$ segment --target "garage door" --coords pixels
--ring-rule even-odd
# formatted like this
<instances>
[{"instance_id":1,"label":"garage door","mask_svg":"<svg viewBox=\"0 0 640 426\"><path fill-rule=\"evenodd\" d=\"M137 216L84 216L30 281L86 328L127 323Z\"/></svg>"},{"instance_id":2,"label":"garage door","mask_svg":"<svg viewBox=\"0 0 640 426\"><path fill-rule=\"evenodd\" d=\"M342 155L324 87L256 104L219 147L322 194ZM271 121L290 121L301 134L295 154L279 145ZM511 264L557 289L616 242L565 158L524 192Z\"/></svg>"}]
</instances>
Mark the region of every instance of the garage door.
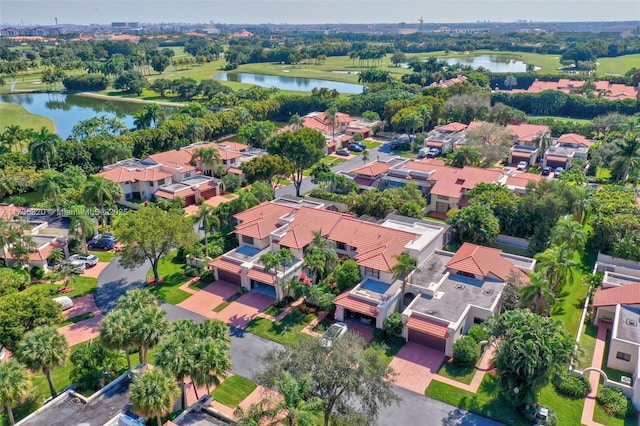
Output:
<instances>
[{"instance_id":1,"label":"garage door","mask_svg":"<svg viewBox=\"0 0 640 426\"><path fill-rule=\"evenodd\" d=\"M434 336L427 333L412 329L408 329L408 341L418 343L444 352L446 347L446 341L445 339Z\"/></svg>"},{"instance_id":2,"label":"garage door","mask_svg":"<svg viewBox=\"0 0 640 426\"><path fill-rule=\"evenodd\" d=\"M241 279L240 275L230 272L219 269L218 270L218 276L220 280L223 280L233 284L241 285Z\"/></svg>"}]
</instances>

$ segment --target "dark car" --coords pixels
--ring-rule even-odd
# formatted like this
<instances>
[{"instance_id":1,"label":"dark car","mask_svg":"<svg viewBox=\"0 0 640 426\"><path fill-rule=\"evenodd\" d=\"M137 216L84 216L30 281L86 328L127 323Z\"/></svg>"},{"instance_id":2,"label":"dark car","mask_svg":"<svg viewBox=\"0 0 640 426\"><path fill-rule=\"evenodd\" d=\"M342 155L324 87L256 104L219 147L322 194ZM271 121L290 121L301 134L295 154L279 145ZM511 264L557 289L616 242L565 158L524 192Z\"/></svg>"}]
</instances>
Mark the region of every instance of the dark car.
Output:
<instances>
[{"instance_id":1,"label":"dark car","mask_svg":"<svg viewBox=\"0 0 640 426\"><path fill-rule=\"evenodd\" d=\"M88 247L91 249L96 249L109 250L113 249L115 245L115 241L110 239L104 238L98 238L92 240L88 243Z\"/></svg>"},{"instance_id":2,"label":"dark car","mask_svg":"<svg viewBox=\"0 0 640 426\"><path fill-rule=\"evenodd\" d=\"M337 155L344 156L348 156L350 155L348 150L343 148L338 150L334 153Z\"/></svg>"},{"instance_id":3,"label":"dark car","mask_svg":"<svg viewBox=\"0 0 640 426\"><path fill-rule=\"evenodd\" d=\"M550 175L551 171L551 167L547 167L549 166L545 167L544 167L541 172L542 176L546 176Z\"/></svg>"},{"instance_id":4,"label":"dark car","mask_svg":"<svg viewBox=\"0 0 640 426\"><path fill-rule=\"evenodd\" d=\"M355 152L361 152L364 150L361 145L355 144L350 144L348 147L349 150Z\"/></svg>"}]
</instances>

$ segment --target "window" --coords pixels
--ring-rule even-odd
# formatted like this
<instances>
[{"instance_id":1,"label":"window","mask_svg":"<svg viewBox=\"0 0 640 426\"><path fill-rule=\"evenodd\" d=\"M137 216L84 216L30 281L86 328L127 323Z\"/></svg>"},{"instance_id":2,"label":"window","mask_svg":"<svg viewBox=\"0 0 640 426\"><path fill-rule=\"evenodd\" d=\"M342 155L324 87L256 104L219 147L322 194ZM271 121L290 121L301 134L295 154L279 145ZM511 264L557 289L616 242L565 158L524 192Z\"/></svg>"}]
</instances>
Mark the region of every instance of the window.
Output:
<instances>
[{"instance_id":1,"label":"window","mask_svg":"<svg viewBox=\"0 0 640 426\"><path fill-rule=\"evenodd\" d=\"M618 351L616 355L616 358L621 360L629 362L631 359L631 355L629 354Z\"/></svg>"},{"instance_id":2,"label":"window","mask_svg":"<svg viewBox=\"0 0 640 426\"><path fill-rule=\"evenodd\" d=\"M242 241L243 243L253 245L254 243L254 238L252 237L247 236L243 235L242 237Z\"/></svg>"},{"instance_id":3,"label":"window","mask_svg":"<svg viewBox=\"0 0 640 426\"><path fill-rule=\"evenodd\" d=\"M340 250L347 250L346 245L347 244L339 242L336 244L336 248Z\"/></svg>"},{"instance_id":4,"label":"window","mask_svg":"<svg viewBox=\"0 0 640 426\"><path fill-rule=\"evenodd\" d=\"M475 275L474 274L462 271L457 271L456 274L457 275L475 279Z\"/></svg>"},{"instance_id":5,"label":"window","mask_svg":"<svg viewBox=\"0 0 640 426\"><path fill-rule=\"evenodd\" d=\"M184 174L185 178L191 177L191 172L188 172Z\"/></svg>"},{"instance_id":6,"label":"window","mask_svg":"<svg viewBox=\"0 0 640 426\"><path fill-rule=\"evenodd\" d=\"M375 269L369 268L364 268L364 276L379 279L380 277L380 271Z\"/></svg>"},{"instance_id":7,"label":"window","mask_svg":"<svg viewBox=\"0 0 640 426\"><path fill-rule=\"evenodd\" d=\"M474 324L478 325L483 323L484 321L484 319L476 317L474 317L473 322Z\"/></svg>"}]
</instances>

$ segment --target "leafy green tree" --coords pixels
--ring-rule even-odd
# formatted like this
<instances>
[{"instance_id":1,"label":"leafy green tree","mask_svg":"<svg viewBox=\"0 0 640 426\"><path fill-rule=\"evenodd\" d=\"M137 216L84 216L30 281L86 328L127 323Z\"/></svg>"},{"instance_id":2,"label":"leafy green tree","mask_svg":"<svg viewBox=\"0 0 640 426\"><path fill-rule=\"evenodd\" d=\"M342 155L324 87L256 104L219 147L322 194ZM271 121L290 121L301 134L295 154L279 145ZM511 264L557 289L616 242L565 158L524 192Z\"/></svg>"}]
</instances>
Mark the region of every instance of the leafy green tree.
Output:
<instances>
[{"instance_id":1,"label":"leafy green tree","mask_svg":"<svg viewBox=\"0 0 640 426\"><path fill-rule=\"evenodd\" d=\"M582 252L587 240L587 236L581 224L568 215L566 215L558 220L555 226L551 230L551 237L550 241L552 245L566 245L569 250L574 251Z\"/></svg>"},{"instance_id":2,"label":"leafy green tree","mask_svg":"<svg viewBox=\"0 0 640 426\"><path fill-rule=\"evenodd\" d=\"M30 277L28 272L23 270L18 270L11 268L0 268L0 297L10 294L14 294L26 288L30 283Z\"/></svg>"},{"instance_id":3,"label":"leafy green tree","mask_svg":"<svg viewBox=\"0 0 640 426\"><path fill-rule=\"evenodd\" d=\"M157 417L157 426L162 426L161 417L170 412L176 399L179 394L179 390L171 376L159 369L155 369L135 377L130 387L130 399L133 405L133 411L138 414L146 418L153 417Z\"/></svg>"},{"instance_id":4,"label":"leafy green tree","mask_svg":"<svg viewBox=\"0 0 640 426\"><path fill-rule=\"evenodd\" d=\"M356 262L350 259L347 259L337 266L332 273L332 279L335 279L337 290L340 293L349 288L354 286L362 280L360 269Z\"/></svg>"},{"instance_id":5,"label":"leafy green tree","mask_svg":"<svg viewBox=\"0 0 640 426\"><path fill-rule=\"evenodd\" d=\"M485 323L488 330L493 338L499 338L493 364L497 371L500 388L505 398L516 407L536 403L540 390L547 385L554 372L565 367L574 355L574 342L571 336L565 331L560 323L554 321L550 318L537 315L527 310L513 310L491 318Z\"/></svg>"},{"instance_id":6,"label":"leafy green tree","mask_svg":"<svg viewBox=\"0 0 640 426\"><path fill-rule=\"evenodd\" d=\"M106 217L105 205L112 204L121 199L124 195L122 189L118 183L107 179L101 176L90 176L83 190L83 197L88 204L96 206L99 210L99 224L105 224L107 220Z\"/></svg>"},{"instance_id":7,"label":"leafy green tree","mask_svg":"<svg viewBox=\"0 0 640 426\"><path fill-rule=\"evenodd\" d=\"M266 155L264 156L255 158L242 164L242 169L248 183L252 184L257 181L264 181L268 183L274 188L278 185L278 176L288 176L292 174L293 168L290 161L277 155Z\"/></svg>"},{"instance_id":8,"label":"leafy green tree","mask_svg":"<svg viewBox=\"0 0 640 426\"><path fill-rule=\"evenodd\" d=\"M274 136L270 141L267 148L268 152L273 155L278 155L290 161L293 166L292 180L296 189L296 195L300 197L300 189L304 175L304 171L312 166L324 156L324 150L326 143L325 139L321 132L311 129L304 128L294 131L285 131Z\"/></svg>"},{"instance_id":9,"label":"leafy green tree","mask_svg":"<svg viewBox=\"0 0 640 426\"><path fill-rule=\"evenodd\" d=\"M269 252L262 255L259 260L263 265L265 271L269 272L274 270L275 276L275 280L279 282L279 273L281 272L284 279L284 277L288 263L292 262L294 258L293 252L287 248L282 248L275 252Z\"/></svg>"},{"instance_id":10,"label":"leafy green tree","mask_svg":"<svg viewBox=\"0 0 640 426\"><path fill-rule=\"evenodd\" d=\"M123 356L122 351L109 350L95 340L91 340L83 345L79 345L71 354L70 359L73 365L73 368L70 375L71 380L79 385L79 389L95 389L104 386L104 380L110 378L112 373L120 369Z\"/></svg>"},{"instance_id":11,"label":"leafy green tree","mask_svg":"<svg viewBox=\"0 0 640 426\"><path fill-rule=\"evenodd\" d=\"M576 264L572 257L572 252L568 249L566 245L553 245L543 252L536 255L535 258L537 262L536 267L536 271L542 272L550 284L552 290L556 293L560 291L567 281L570 276L570 271Z\"/></svg>"},{"instance_id":12,"label":"leafy green tree","mask_svg":"<svg viewBox=\"0 0 640 426\"><path fill-rule=\"evenodd\" d=\"M15 422L12 409L19 403L23 401L29 394L31 383L27 369L16 360L12 358L5 362L0 363L0 404L6 408L10 426L14 426Z\"/></svg>"},{"instance_id":13,"label":"leafy green tree","mask_svg":"<svg viewBox=\"0 0 640 426\"><path fill-rule=\"evenodd\" d=\"M40 326L26 333L18 344L16 352L18 360L27 366L30 370L41 370L47 378L52 399L58 395L51 376L51 371L54 367L59 366L64 364L68 358L69 354L69 345L65 336L61 334L52 326Z\"/></svg>"},{"instance_id":14,"label":"leafy green tree","mask_svg":"<svg viewBox=\"0 0 640 426\"><path fill-rule=\"evenodd\" d=\"M490 245L495 241L500 230L500 225L498 220L494 215L490 207L485 204L473 204L459 209L449 216L447 223L451 225L458 241L463 242L469 242L482 245Z\"/></svg>"},{"instance_id":15,"label":"leafy green tree","mask_svg":"<svg viewBox=\"0 0 640 426\"><path fill-rule=\"evenodd\" d=\"M391 58L391 63L395 65L394 66L398 67L402 64L407 62L407 56L401 51L395 51Z\"/></svg>"},{"instance_id":16,"label":"leafy green tree","mask_svg":"<svg viewBox=\"0 0 640 426\"><path fill-rule=\"evenodd\" d=\"M319 339L301 339L292 347L275 348L267 352L260 360L265 369L254 377L258 383L274 389L289 375L300 384L310 374L310 392L303 398L308 404L318 398L322 399L323 425L328 426L333 415L339 417L348 424L375 424L379 409L400 401L394 392L391 383L395 373L382 359L382 349L376 346L366 347L361 337L348 331L342 338L335 341L330 352L320 346Z\"/></svg>"},{"instance_id":17,"label":"leafy green tree","mask_svg":"<svg viewBox=\"0 0 640 426\"><path fill-rule=\"evenodd\" d=\"M242 183L240 178L237 174L229 173L222 177L221 180L224 185L226 192L233 193L240 189Z\"/></svg>"},{"instance_id":18,"label":"leafy green tree","mask_svg":"<svg viewBox=\"0 0 640 426\"><path fill-rule=\"evenodd\" d=\"M49 131L46 127L42 127L39 132L33 134L33 138L29 145L29 152L32 160L36 163L40 164L44 163L47 169L51 168L50 163L55 157L57 152L56 148L56 144L59 140L59 137L55 134Z\"/></svg>"},{"instance_id":19,"label":"leafy green tree","mask_svg":"<svg viewBox=\"0 0 640 426\"><path fill-rule=\"evenodd\" d=\"M60 304L53 301L50 297L46 296L41 292L25 293L20 293L10 294L0 298L0 345L14 352L18 343L21 340L25 333L39 326L51 326L56 324L61 321L63 317Z\"/></svg>"},{"instance_id":20,"label":"leafy green tree","mask_svg":"<svg viewBox=\"0 0 640 426\"><path fill-rule=\"evenodd\" d=\"M251 145L259 148L263 148L265 143L277 128L277 127L272 121L252 121L239 128L238 135L243 138L243 140Z\"/></svg>"},{"instance_id":21,"label":"leafy green tree","mask_svg":"<svg viewBox=\"0 0 640 426\"><path fill-rule=\"evenodd\" d=\"M483 158L482 154L477 146L470 146L464 145L460 147L449 152L446 156L445 161L447 165L453 167L462 168L467 165L474 166L479 166Z\"/></svg>"},{"instance_id":22,"label":"leafy green tree","mask_svg":"<svg viewBox=\"0 0 640 426\"><path fill-rule=\"evenodd\" d=\"M413 257L407 252L404 252L393 256L397 263L391 268L394 280L402 280L402 284L401 291L398 302L398 313L401 313L404 309L404 296L407 282L409 277L412 272L418 270L417 265L417 259Z\"/></svg>"},{"instance_id":23,"label":"leafy green tree","mask_svg":"<svg viewBox=\"0 0 640 426\"><path fill-rule=\"evenodd\" d=\"M550 283L541 273L535 273L530 276L531 281L519 290L519 298L521 306L529 309L536 314L541 315L549 315L551 309L556 301L556 297L550 285Z\"/></svg>"},{"instance_id":24,"label":"leafy green tree","mask_svg":"<svg viewBox=\"0 0 640 426\"><path fill-rule=\"evenodd\" d=\"M454 342L453 349L453 364L462 367L473 367L480 357L481 353L479 344L470 336L463 336Z\"/></svg>"},{"instance_id":25,"label":"leafy green tree","mask_svg":"<svg viewBox=\"0 0 640 426\"><path fill-rule=\"evenodd\" d=\"M182 214L171 212L166 212L160 209L152 207L147 207L135 212L130 212L119 216L115 226L115 232L123 246L120 262L126 267L131 268L144 265L149 260L153 271L155 283L160 281L158 267L160 259L178 247L188 248L197 242L197 236L194 231L192 223Z\"/></svg>"},{"instance_id":26,"label":"leafy green tree","mask_svg":"<svg viewBox=\"0 0 640 426\"><path fill-rule=\"evenodd\" d=\"M60 210L60 201L59 201L61 193L61 174L53 170L45 170L42 174L37 185L39 192L45 197L53 200L57 212L61 211Z\"/></svg>"},{"instance_id":27,"label":"leafy green tree","mask_svg":"<svg viewBox=\"0 0 640 426\"><path fill-rule=\"evenodd\" d=\"M483 166L491 166L507 157L510 149L513 145L513 135L504 127L493 124L486 124L469 131L466 136L466 144L477 147L483 157Z\"/></svg>"},{"instance_id":28,"label":"leafy green tree","mask_svg":"<svg viewBox=\"0 0 640 426\"><path fill-rule=\"evenodd\" d=\"M630 171L636 169L640 168L640 138L635 133L629 132L625 136L622 141L615 142L617 153L615 163L622 171L621 179L623 183L626 183L629 177Z\"/></svg>"},{"instance_id":29,"label":"leafy green tree","mask_svg":"<svg viewBox=\"0 0 640 426\"><path fill-rule=\"evenodd\" d=\"M357 216L360 216L366 214L378 218L384 218L395 209L388 191L371 190L358 194L350 194L347 200L349 211Z\"/></svg>"}]
</instances>

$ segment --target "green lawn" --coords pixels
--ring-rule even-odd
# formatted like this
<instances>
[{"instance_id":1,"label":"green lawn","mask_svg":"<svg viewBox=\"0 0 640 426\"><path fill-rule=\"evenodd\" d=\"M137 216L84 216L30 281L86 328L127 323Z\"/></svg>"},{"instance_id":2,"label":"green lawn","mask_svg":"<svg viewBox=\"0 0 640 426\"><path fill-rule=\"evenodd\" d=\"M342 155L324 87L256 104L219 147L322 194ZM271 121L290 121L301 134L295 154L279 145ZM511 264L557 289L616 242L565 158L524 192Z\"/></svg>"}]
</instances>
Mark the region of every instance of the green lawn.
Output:
<instances>
[{"instance_id":1,"label":"green lawn","mask_svg":"<svg viewBox=\"0 0 640 426\"><path fill-rule=\"evenodd\" d=\"M455 365L450 361L445 360L440 367L437 374L465 384L470 384L476 372L476 369L472 367L459 367Z\"/></svg>"},{"instance_id":2,"label":"green lawn","mask_svg":"<svg viewBox=\"0 0 640 426\"><path fill-rule=\"evenodd\" d=\"M382 145L382 143L377 141L369 140L364 140L363 143L367 148L368 149L373 149L378 147Z\"/></svg>"},{"instance_id":3,"label":"green lawn","mask_svg":"<svg viewBox=\"0 0 640 426\"><path fill-rule=\"evenodd\" d=\"M591 366L594 351L597 338L598 329L599 328L589 323L583 328L583 332L580 338L580 351L576 365L576 369L577 368L582 370Z\"/></svg>"},{"instance_id":4,"label":"green lawn","mask_svg":"<svg viewBox=\"0 0 640 426\"><path fill-rule=\"evenodd\" d=\"M497 384L497 378L490 374L486 374L481 384L477 393L472 393L444 383L433 380L428 387L426 391L426 395L433 398L489 418L511 425L529 426L530 424L503 399L501 397ZM580 424L578 423L565 423L568 424Z\"/></svg>"},{"instance_id":5,"label":"green lawn","mask_svg":"<svg viewBox=\"0 0 640 426\"><path fill-rule=\"evenodd\" d=\"M601 404L596 404L595 410L594 412L593 421L608 426L638 426L637 418L631 418L619 419L608 414L604 410L600 405Z\"/></svg>"},{"instance_id":6,"label":"green lawn","mask_svg":"<svg viewBox=\"0 0 640 426\"><path fill-rule=\"evenodd\" d=\"M208 282L207 282L200 280L197 281L189 285L188 288L193 290L196 291L200 291L212 283Z\"/></svg>"},{"instance_id":7,"label":"green lawn","mask_svg":"<svg viewBox=\"0 0 640 426\"><path fill-rule=\"evenodd\" d=\"M86 313L73 317L61 322L58 326L58 327L62 327L64 326L73 324L84 320L89 319L94 317L94 314L91 312L86 312Z\"/></svg>"},{"instance_id":8,"label":"green lawn","mask_svg":"<svg viewBox=\"0 0 640 426\"><path fill-rule=\"evenodd\" d=\"M245 328L246 331L256 334L262 337L282 344L291 346L295 343L297 339L304 335L299 332L317 316L314 314L306 314L296 308L288 315L279 322L275 322L261 318L255 318L249 322Z\"/></svg>"},{"instance_id":9,"label":"green lawn","mask_svg":"<svg viewBox=\"0 0 640 426\"><path fill-rule=\"evenodd\" d=\"M537 116L530 116L527 118L534 119L551 119L566 122L576 122L582 124L586 124L591 122L591 120L589 119L576 118L560 116L539 116L535 115Z\"/></svg>"},{"instance_id":10,"label":"green lawn","mask_svg":"<svg viewBox=\"0 0 640 426\"><path fill-rule=\"evenodd\" d=\"M240 376L235 375L224 380L222 384L215 389L212 393L214 400L223 404L229 407L235 408L238 405L250 394L254 391L257 386L254 382Z\"/></svg>"},{"instance_id":11,"label":"green lawn","mask_svg":"<svg viewBox=\"0 0 640 426\"><path fill-rule=\"evenodd\" d=\"M402 347L403 345L392 344L388 343L383 343L384 347L384 352L381 357L385 364L388 366L392 360L398 353Z\"/></svg>"},{"instance_id":12,"label":"green lawn","mask_svg":"<svg viewBox=\"0 0 640 426\"><path fill-rule=\"evenodd\" d=\"M573 336L577 336L581 314L588 288L584 283L583 278L585 271L590 271L594 268L592 262L596 259L582 259L577 254L573 259L577 264L571 272L570 278L561 291L558 299L551 312L551 317L564 323L566 330Z\"/></svg>"},{"instance_id":13,"label":"green lawn","mask_svg":"<svg viewBox=\"0 0 640 426\"><path fill-rule=\"evenodd\" d=\"M551 407L555 413L558 419L558 425L577 425L581 424L581 419L584 402L584 399L570 399L558 394L551 383L541 390L539 401L541 405Z\"/></svg>"},{"instance_id":14,"label":"green lawn","mask_svg":"<svg viewBox=\"0 0 640 426\"><path fill-rule=\"evenodd\" d=\"M176 260L177 251L173 251L168 255L161 259L158 268L159 272L159 276L163 279L162 283L156 285L150 286L150 291L159 298L171 304L177 304L187 299L191 294L178 288L191 278L184 275L184 264L180 263ZM153 272L151 268L147 274L148 279L153 279Z\"/></svg>"},{"instance_id":15,"label":"green lawn","mask_svg":"<svg viewBox=\"0 0 640 426\"><path fill-rule=\"evenodd\" d=\"M270 306L263 311L264 314L269 315L275 317L284 311L285 307L276 307L275 304Z\"/></svg>"},{"instance_id":16,"label":"green lawn","mask_svg":"<svg viewBox=\"0 0 640 426\"><path fill-rule=\"evenodd\" d=\"M95 289L97 285L97 278L78 276L75 281L69 283L68 285L74 289L70 292L63 295L74 298L86 295L92 293ZM30 292L41 291L48 295L57 295L60 288L62 288L62 285L47 283L33 283L24 291L29 293Z\"/></svg>"},{"instance_id":17,"label":"green lawn","mask_svg":"<svg viewBox=\"0 0 640 426\"><path fill-rule=\"evenodd\" d=\"M89 251L89 253L94 255L97 256L100 262L110 262L114 259L112 258L119 256L119 253L117 253L113 251Z\"/></svg>"},{"instance_id":18,"label":"green lawn","mask_svg":"<svg viewBox=\"0 0 640 426\"><path fill-rule=\"evenodd\" d=\"M632 54L618 57L598 58L597 61L599 64L595 72L599 75L605 75L610 74L619 75L623 75L633 67L637 67L640 62L640 54Z\"/></svg>"}]
</instances>

